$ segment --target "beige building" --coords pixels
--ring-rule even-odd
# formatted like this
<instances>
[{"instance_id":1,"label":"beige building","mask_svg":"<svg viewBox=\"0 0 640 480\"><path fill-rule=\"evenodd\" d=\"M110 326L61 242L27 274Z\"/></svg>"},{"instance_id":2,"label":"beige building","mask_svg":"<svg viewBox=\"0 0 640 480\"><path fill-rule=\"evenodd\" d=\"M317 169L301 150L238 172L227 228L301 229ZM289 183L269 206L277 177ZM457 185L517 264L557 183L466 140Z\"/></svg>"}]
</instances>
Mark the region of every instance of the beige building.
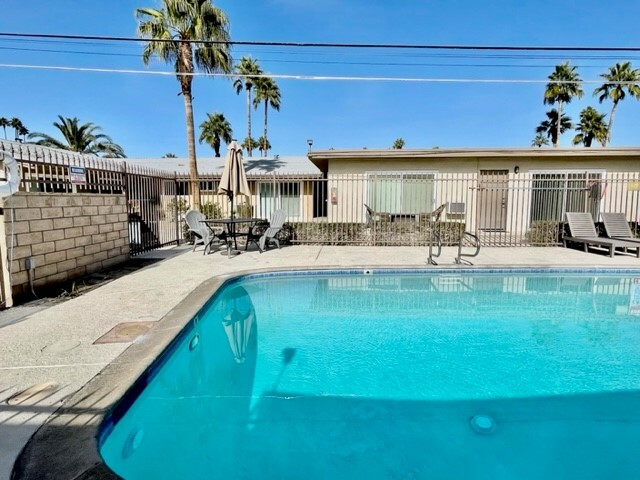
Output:
<instances>
[{"instance_id":1,"label":"beige building","mask_svg":"<svg viewBox=\"0 0 640 480\"><path fill-rule=\"evenodd\" d=\"M597 222L601 211L624 211L631 222L638 220L640 148L527 148L523 149L447 149L321 150L309 152L309 159L326 175L328 194L327 218L329 222L367 222L366 203L373 211L388 213L391 220L420 220L420 215L435 210L439 205L446 204L444 219L465 221L467 230L474 232L500 232L506 235L524 236L536 222L547 221L561 222L566 211L590 211Z\"/></svg>"},{"instance_id":2,"label":"beige building","mask_svg":"<svg viewBox=\"0 0 640 480\"><path fill-rule=\"evenodd\" d=\"M275 156L270 157L244 157L243 161L251 194L250 198L238 197L234 206L235 214L254 216L269 219L274 209L285 209L289 221L302 221L322 214L313 203L315 183L323 177L319 169L304 156ZM205 214L212 217L215 209L215 216L229 216L231 207L227 197L217 193L225 158L226 157L198 157L198 163L202 208ZM131 165L165 171L174 172L177 183L178 196L186 202L190 202L188 158L127 158L126 162Z\"/></svg>"}]
</instances>

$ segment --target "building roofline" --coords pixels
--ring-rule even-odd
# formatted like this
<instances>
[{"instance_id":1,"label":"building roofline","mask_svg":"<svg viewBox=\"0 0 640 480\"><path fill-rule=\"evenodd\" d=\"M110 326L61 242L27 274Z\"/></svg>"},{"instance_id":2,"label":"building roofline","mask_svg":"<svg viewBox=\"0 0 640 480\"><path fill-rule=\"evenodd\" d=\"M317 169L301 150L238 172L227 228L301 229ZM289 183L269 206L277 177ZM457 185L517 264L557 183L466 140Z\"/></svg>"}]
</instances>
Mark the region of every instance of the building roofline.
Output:
<instances>
[{"instance_id":1,"label":"building roofline","mask_svg":"<svg viewBox=\"0 0 640 480\"><path fill-rule=\"evenodd\" d=\"M605 148L599 147L591 148L579 147L569 148L565 147L559 148L542 148L532 147L530 148L488 148L426 149L354 149L332 150L317 150L308 152L308 156L311 161L318 160L348 158L352 159L361 158L403 158L476 157L511 157L534 156L538 157L579 156L640 156L640 147L609 147Z\"/></svg>"},{"instance_id":2,"label":"building roofline","mask_svg":"<svg viewBox=\"0 0 640 480\"><path fill-rule=\"evenodd\" d=\"M555 148L549 147L543 148L530 147L526 148L464 148L398 149L338 149L309 151L307 155L310 161L323 171L327 171L329 160L339 160L343 159L360 160L385 159L428 159L451 158L511 158L532 157L536 158L581 157L627 157L640 156L640 147L593 147L589 148L583 147L561 147Z\"/></svg>"}]
</instances>

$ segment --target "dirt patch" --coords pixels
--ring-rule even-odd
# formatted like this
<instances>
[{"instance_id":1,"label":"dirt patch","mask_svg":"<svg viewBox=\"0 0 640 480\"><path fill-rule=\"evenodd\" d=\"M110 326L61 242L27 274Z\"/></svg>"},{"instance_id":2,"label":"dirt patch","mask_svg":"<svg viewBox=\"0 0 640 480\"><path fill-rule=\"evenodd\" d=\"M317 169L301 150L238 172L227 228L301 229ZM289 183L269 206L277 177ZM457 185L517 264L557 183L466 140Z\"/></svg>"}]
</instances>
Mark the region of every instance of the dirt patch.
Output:
<instances>
[{"instance_id":1,"label":"dirt patch","mask_svg":"<svg viewBox=\"0 0 640 480\"><path fill-rule=\"evenodd\" d=\"M131 273L162 260L161 258L132 258L126 262L103 271L97 272L69 281L46 287L36 288L35 293L38 298L35 298L31 295L27 294L17 298L14 297L14 308L22 306L50 306L81 295L123 276Z\"/></svg>"}]
</instances>

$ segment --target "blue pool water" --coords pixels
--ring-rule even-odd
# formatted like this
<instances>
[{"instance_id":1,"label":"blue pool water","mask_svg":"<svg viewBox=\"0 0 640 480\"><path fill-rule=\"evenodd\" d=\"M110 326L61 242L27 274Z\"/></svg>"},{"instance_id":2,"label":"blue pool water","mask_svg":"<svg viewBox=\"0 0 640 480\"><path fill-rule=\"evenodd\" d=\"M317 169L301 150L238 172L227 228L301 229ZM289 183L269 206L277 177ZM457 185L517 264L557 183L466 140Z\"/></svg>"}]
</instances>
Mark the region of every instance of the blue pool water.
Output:
<instances>
[{"instance_id":1,"label":"blue pool water","mask_svg":"<svg viewBox=\"0 0 640 480\"><path fill-rule=\"evenodd\" d=\"M246 277L224 286L152 369L148 385L134 398L125 398L126 411L107 418L101 437L101 454L110 468L126 479L171 478L210 479L339 479L615 479L640 478L640 279L622 275L448 273L274 275Z\"/></svg>"}]
</instances>

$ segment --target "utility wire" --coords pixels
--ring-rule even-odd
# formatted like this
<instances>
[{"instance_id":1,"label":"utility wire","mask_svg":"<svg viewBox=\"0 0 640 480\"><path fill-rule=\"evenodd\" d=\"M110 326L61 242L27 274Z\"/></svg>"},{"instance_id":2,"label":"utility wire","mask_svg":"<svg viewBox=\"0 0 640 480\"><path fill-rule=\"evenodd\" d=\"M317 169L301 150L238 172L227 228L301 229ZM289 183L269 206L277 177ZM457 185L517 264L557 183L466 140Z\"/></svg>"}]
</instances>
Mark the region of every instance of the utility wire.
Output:
<instances>
[{"instance_id":1,"label":"utility wire","mask_svg":"<svg viewBox=\"0 0 640 480\"><path fill-rule=\"evenodd\" d=\"M313 64L320 65L386 66L393 67L401 66L404 67L447 67L492 68L554 68L554 65L542 64L481 64L459 63L432 63L410 62L381 62L347 61L309 60L292 60L262 57L259 61L267 63ZM54 53L80 55L110 56L117 57L133 57L140 58L139 54L115 52L103 52L70 50L48 49L34 48L8 47L0 46L0 50L9 51L35 52L42 53ZM577 67L584 68L607 68L607 66L601 65L582 65L578 64Z\"/></svg>"},{"instance_id":2,"label":"utility wire","mask_svg":"<svg viewBox=\"0 0 640 480\"><path fill-rule=\"evenodd\" d=\"M619 55L593 55L575 54L568 58L567 55L542 55L538 53L520 54L509 53L507 54L481 54L459 53L442 53L438 52L426 53L413 53L401 52L393 53L378 52L364 55L380 57L389 56L394 57L401 56L405 58L411 57L416 58L475 58L524 59L557 60L565 60L569 59L584 60L611 60L620 59ZM88 46L104 46L104 43L96 42L91 42L52 40L22 39L0 38L0 42L44 43L58 45L62 44ZM324 51L315 51L310 53L309 51L299 52L287 50L259 50L263 53L290 55L303 55L334 56L338 55L343 56L363 55L350 52L340 51L322 52ZM117 48L140 49L140 45L130 45L120 44ZM238 49L234 52L241 53L255 53L255 50ZM625 60L635 60L640 59L638 56L625 56ZM41 50L47 52L45 48ZM33 49L35 52L39 49ZM133 56L139 56L138 53Z\"/></svg>"},{"instance_id":3,"label":"utility wire","mask_svg":"<svg viewBox=\"0 0 640 480\"><path fill-rule=\"evenodd\" d=\"M381 44L347 43L299 42L236 41L194 40L167 39L111 36L78 35L0 32L0 37L27 38L65 39L80 40L92 40L116 42L141 42L186 43L211 44L264 46L299 47L346 48L409 49L444 50L464 50L517 51L563 51L586 52L640 52L640 47L589 47L567 46L502 46L480 45L440 45L418 44Z\"/></svg>"},{"instance_id":4,"label":"utility wire","mask_svg":"<svg viewBox=\"0 0 640 480\"><path fill-rule=\"evenodd\" d=\"M433 78L411 77L385 77L363 76L337 76L303 75L273 74L250 75L198 72L177 74L177 72L127 69L118 69L83 67L13 64L6 64L0 63L0 68L34 69L41 70L73 71L103 73L115 73L148 75L171 76L213 77L228 78L232 79L249 77L254 78L266 78L323 81L331 80L336 81L420 82L425 83L470 83L521 84L576 83L572 81L555 81L535 79L484 79L462 78ZM602 80L582 80L581 84L601 84ZM620 85L634 85L636 82L615 82Z\"/></svg>"}]
</instances>

